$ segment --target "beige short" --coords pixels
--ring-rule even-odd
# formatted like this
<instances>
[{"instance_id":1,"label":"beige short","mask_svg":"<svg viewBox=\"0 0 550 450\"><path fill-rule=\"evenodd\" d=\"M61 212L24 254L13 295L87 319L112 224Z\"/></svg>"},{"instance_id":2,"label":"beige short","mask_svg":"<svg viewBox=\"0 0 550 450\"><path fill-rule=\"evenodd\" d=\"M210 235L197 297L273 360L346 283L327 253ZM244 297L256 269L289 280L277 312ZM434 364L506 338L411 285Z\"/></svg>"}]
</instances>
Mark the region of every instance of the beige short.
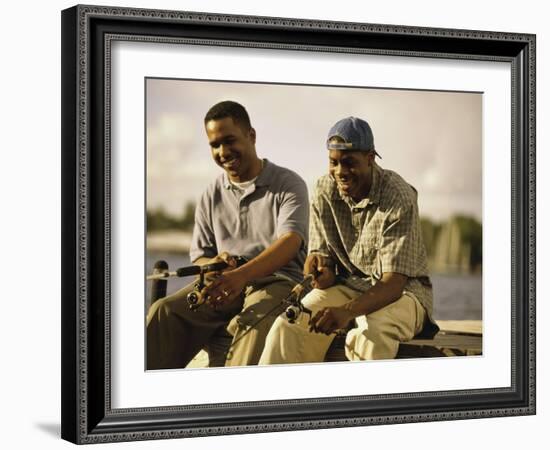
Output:
<instances>
[{"instance_id":1,"label":"beige short","mask_svg":"<svg viewBox=\"0 0 550 450\"><path fill-rule=\"evenodd\" d=\"M246 288L243 296L230 304L215 309L204 305L195 311L190 310L186 299L193 286L188 286L154 303L149 309L146 320L147 330L147 369L184 368L201 349L208 347L209 342L218 334L227 330L233 337L228 359L224 363L228 366L240 366L257 364L264 346L265 338L273 322L283 309L281 301L288 295L295 283L277 276L269 276L255 281Z\"/></svg>"},{"instance_id":2,"label":"beige short","mask_svg":"<svg viewBox=\"0 0 550 450\"><path fill-rule=\"evenodd\" d=\"M395 359L400 343L410 340L421 331L427 316L425 310L413 294L405 292L403 296L391 304L369 315L356 318L357 326L348 332L346 338L346 355L349 360ZM308 314L302 314L301 319L292 325L284 317L279 317L274 323L266 339L266 343L259 364L274 364L324 361L325 355L335 335L327 335L310 332L308 324L309 318ZM303 304L315 313L322 308L341 306L357 298L362 293L343 285L336 285L324 290L314 289L303 300Z\"/></svg>"}]
</instances>

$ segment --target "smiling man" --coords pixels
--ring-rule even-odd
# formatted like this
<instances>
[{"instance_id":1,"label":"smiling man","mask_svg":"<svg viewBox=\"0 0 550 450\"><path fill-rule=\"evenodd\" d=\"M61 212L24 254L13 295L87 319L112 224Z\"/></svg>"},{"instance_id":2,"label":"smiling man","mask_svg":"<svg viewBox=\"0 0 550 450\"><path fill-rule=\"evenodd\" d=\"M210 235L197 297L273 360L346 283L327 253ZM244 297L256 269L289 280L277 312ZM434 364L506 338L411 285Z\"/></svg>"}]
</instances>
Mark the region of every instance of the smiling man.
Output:
<instances>
[{"instance_id":1,"label":"smiling man","mask_svg":"<svg viewBox=\"0 0 550 450\"><path fill-rule=\"evenodd\" d=\"M431 318L432 308L432 289L427 268L427 259L419 222L416 190L395 172L383 169L375 163L376 152L372 130L366 121L352 116L338 121L329 131L327 142L329 161L329 173L318 180L311 207L309 253L304 266L304 274L315 273L314 288L303 300L303 304L313 312L309 322L305 314L294 325L280 318L275 322L268 336L260 364L269 364L323 361L326 353L337 331L346 331L350 325L355 325L346 335L346 357L351 360L391 359L397 355L399 343L411 339L418 334L433 335L438 329Z\"/></svg>"},{"instance_id":2,"label":"smiling man","mask_svg":"<svg viewBox=\"0 0 550 450\"><path fill-rule=\"evenodd\" d=\"M224 101L213 106L205 116L204 125L213 160L224 172L210 184L197 204L190 256L192 262L200 265L223 260L233 263L229 255L246 257L247 263L214 275L203 292L207 302L195 311L190 310L186 299L193 286L188 286L169 296L154 303L147 314L147 368L152 369L185 367L202 348L206 347L213 336L225 328L234 336L229 358L225 365L237 366L257 364L262 351L267 333L276 316L272 311L300 279L306 253L309 202L305 182L294 172L256 156L256 134L245 108L236 102Z\"/></svg>"}]
</instances>

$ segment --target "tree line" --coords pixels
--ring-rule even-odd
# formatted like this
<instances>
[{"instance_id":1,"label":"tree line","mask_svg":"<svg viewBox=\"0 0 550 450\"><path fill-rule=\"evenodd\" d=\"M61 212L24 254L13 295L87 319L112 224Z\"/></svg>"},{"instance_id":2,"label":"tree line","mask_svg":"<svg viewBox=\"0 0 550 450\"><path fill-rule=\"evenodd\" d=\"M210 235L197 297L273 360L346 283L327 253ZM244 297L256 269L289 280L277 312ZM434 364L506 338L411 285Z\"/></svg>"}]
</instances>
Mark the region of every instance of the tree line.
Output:
<instances>
[{"instance_id":1,"label":"tree line","mask_svg":"<svg viewBox=\"0 0 550 450\"><path fill-rule=\"evenodd\" d=\"M475 218L463 215L456 215L444 221L437 222L425 217L421 218L421 227L431 269L443 272L472 272L481 271L482 257L482 224ZM161 207L147 211L147 231L178 230L191 232L193 228L195 207L194 202L189 202L182 209L180 215L170 213Z\"/></svg>"}]
</instances>

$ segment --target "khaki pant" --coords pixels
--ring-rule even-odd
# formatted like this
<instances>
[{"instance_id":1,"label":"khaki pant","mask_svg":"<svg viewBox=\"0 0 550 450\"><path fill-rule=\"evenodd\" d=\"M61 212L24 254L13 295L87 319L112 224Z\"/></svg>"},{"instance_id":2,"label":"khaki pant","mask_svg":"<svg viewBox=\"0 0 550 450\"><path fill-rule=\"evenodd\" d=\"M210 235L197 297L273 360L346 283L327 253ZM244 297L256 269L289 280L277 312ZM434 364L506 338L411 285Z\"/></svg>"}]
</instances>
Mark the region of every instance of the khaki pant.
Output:
<instances>
[{"instance_id":1,"label":"khaki pant","mask_svg":"<svg viewBox=\"0 0 550 450\"><path fill-rule=\"evenodd\" d=\"M356 318L357 326L347 333L345 348L346 355L349 360L393 359L397 355L399 343L410 340L422 330L426 316L425 310L412 294L406 292L401 298L389 305L369 315ZM287 363L312 362L322 362L335 336L309 332L309 315L303 313L300 319L293 325L280 316L274 323L267 337L265 346L259 364L263 365ZM314 289L303 300L303 304L315 313L325 307L341 306L357 298L362 293L342 285L336 285L324 290Z\"/></svg>"},{"instance_id":2,"label":"khaki pant","mask_svg":"<svg viewBox=\"0 0 550 450\"><path fill-rule=\"evenodd\" d=\"M213 336L226 330L233 336L233 342L226 365L230 366L253 365L258 363L265 342L265 338L274 320L283 309L282 305L270 313L268 312L275 307L286 297L294 285L292 282L275 276L269 276L256 281L246 288L243 296L230 304L214 309L204 304L195 311L190 310L187 301L187 294L192 291L193 285L186 286L177 292L155 302L149 309L147 316L147 369L184 368L201 349L208 345ZM268 316L241 339L245 330L269 313Z\"/></svg>"}]
</instances>

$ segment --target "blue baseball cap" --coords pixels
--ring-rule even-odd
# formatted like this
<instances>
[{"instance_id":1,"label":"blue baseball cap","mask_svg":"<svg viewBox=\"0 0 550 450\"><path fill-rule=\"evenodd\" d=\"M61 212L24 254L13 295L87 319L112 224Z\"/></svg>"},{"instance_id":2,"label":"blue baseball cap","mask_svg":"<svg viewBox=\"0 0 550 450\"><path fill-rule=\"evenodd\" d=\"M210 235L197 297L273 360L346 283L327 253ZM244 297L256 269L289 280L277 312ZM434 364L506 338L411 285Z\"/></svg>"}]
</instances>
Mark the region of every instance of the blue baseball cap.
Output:
<instances>
[{"instance_id":1,"label":"blue baseball cap","mask_svg":"<svg viewBox=\"0 0 550 450\"><path fill-rule=\"evenodd\" d=\"M373 133L368 123L360 118L351 116L338 121L330 130L327 139L327 148L330 150L368 151L373 151L379 158L380 156L375 150ZM328 143L333 137L339 137L345 142L341 143Z\"/></svg>"}]
</instances>

